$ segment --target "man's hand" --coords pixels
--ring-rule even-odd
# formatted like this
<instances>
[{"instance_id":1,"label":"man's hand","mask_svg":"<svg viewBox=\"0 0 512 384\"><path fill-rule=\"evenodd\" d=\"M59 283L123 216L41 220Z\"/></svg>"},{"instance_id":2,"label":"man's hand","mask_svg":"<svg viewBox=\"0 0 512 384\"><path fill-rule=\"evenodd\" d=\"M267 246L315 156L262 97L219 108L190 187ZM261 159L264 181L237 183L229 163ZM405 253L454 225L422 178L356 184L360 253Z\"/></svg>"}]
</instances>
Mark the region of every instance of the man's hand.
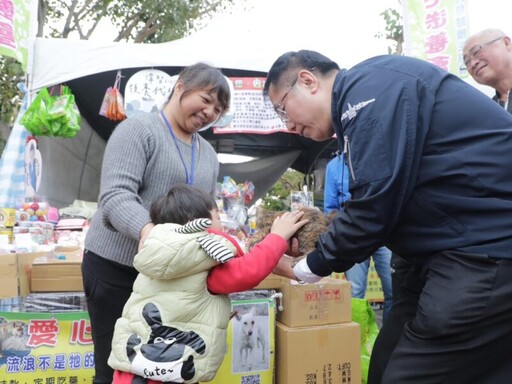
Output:
<instances>
[{"instance_id":1,"label":"man's hand","mask_svg":"<svg viewBox=\"0 0 512 384\"><path fill-rule=\"evenodd\" d=\"M273 273L281 276L287 278L294 280L298 280L297 279L293 272L293 265L304 257L297 258L288 256L286 254L281 257L276 267L274 268Z\"/></svg>"}]
</instances>

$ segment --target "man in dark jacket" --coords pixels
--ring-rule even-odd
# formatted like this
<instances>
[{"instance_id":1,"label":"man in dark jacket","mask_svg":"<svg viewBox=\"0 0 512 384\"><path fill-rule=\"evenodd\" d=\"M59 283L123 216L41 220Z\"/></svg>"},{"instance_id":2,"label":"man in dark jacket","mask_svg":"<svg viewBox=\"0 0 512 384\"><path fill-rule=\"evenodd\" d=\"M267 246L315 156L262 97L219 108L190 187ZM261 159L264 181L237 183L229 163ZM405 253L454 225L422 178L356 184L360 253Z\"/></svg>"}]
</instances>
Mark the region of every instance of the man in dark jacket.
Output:
<instances>
[{"instance_id":1,"label":"man in dark jacket","mask_svg":"<svg viewBox=\"0 0 512 384\"><path fill-rule=\"evenodd\" d=\"M316 51L287 52L276 60L269 72L264 90L289 131L320 141L337 136L351 174L350 191L352 196L326 233L320 236L317 249L297 263L282 263L277 272L307 282L314 282L334 271L341 272L362 261L384 244L412 265L390 314L380 333L372 354L369 377L369 384L452 383L506 383L512 376L512 163L512 117L478 90L439 68L421 60L394 55L371 58L348 70L340 70L337 64Z\"/></svg>"}]
</instances>

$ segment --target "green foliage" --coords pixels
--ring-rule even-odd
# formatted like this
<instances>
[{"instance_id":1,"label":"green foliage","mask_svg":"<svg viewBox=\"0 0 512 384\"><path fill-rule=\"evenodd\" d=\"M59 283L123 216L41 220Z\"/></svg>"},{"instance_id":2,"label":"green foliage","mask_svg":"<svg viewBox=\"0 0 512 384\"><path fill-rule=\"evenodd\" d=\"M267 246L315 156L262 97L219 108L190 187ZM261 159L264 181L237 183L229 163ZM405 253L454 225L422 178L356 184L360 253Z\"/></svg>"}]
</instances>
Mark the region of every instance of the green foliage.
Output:
<instances>
[{"instance_id":1,"label":"green foliage","mask_svg":"<svg viewBox=\"0 0 512 384\"><path fill-rule=\"evenodd\" d=\"M262 199L262 203L261 207L268 210L277 211L290 210L290 191L302 190L302 186L304 185L304 174L292 169L288 169L266 194Z\"/></svg>"},{"instance_id":2,"label":"green foliage","mask_svg":"<svg viewBox=\"0 0 512 384\"><path fill-rule=\"evenodd\" d=\"M153 0L40 0L40 17L44 23L47 33L40 28L39 35L44 35L48 34L53 37L68 37L71 32L77 33L81 39L88 39L103 18L112 22L118 34L114 41L128 41L140 43L156 43L174 40L185 36L193 29L196 22L210 17L215 13L228 8L236 0L173 0L167 1Z\"/></svg>"},{"instance_id":3,"label":"green foliage","mask_svg":"<svg viewBox=\"0 0 512 384\"><path fill-rule=\"evenodd\" d=\"M9 57L0 56L0 117L3 122L9 125L13 123L16 116L20 108L22 95L17 86L17 83L24 82L25 76L21 64L14 59Z\"/></svg>"}]
</instances>

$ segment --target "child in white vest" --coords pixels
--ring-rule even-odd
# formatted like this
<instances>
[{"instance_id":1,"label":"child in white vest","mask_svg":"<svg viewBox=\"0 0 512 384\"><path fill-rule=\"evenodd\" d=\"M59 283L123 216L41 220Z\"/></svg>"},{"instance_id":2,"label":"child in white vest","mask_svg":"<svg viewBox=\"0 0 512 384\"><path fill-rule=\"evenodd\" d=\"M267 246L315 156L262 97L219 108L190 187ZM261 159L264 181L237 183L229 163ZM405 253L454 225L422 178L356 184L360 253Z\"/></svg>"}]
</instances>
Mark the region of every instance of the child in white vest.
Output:
<instances>
[{"instance_id":1,"label":"child in white vest","mask_svg":"<svg viewBox=\"0 0 512 384\"><path fill-rule=\"evenodd\" d=\"M222 231L222 226L215 200L211 195L191 186L183 184L172 187L166 196L156 200L152 205L150 213L154 226L134 260L134 267L140 272L133 286L133 292L124 308L122 317L116 323L109 364L115 370L113 384L162 382L181 383L193 383L212 380L223 360L226 341L226 331L230 316L231 305L227 294L252 289L271 273L288 248L288 241L297 230L306 224L307 220L301 220L303 213L299 211L285 213L275 219L270 233L248 253L244 254L237 241Z\"/></svg>"}]
</instances>

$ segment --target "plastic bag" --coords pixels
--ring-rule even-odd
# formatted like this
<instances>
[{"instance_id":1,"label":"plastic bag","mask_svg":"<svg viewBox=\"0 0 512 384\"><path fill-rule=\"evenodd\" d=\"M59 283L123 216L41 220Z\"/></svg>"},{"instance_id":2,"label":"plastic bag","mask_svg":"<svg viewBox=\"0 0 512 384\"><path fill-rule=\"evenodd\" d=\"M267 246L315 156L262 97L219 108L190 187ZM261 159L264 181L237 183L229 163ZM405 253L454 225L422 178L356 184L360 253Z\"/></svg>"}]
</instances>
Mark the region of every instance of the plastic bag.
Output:
<instances>
[{"instance_id":1,"label":"plastic bag","mask_svg":"<svg viewBox=\"0 0 512 384\"><path fill-rule=\"evenodd\" d=\"M34 136L46 135L48 134L47 121L47 115L46 111L50 96L48 91L45 87L44 89L40 90L32 102L23 115L20 121L20 124L24 125L27 130Z\"/></svg>"},{"instance_id":2,"label":"plastic bag","mask_svg":"<svg viewBox=\"0 0 512 384\"><path fill-rule=\"evenodd\" d=\"M360 324L361 332L361 356L362 384L366 384L367 382L368 371L370 362L371 353L377 336L379 332L379 328L375 318L375 314L367 299L362 299L352 298L351 305L352 303L352 320Z\"/></svg>"},{"instance_id":3,"label":"plastic bag","mask_svg":"<svg viewBox=\"0 0 512 384\"><path fill-rule=\"evenodd\" d=\"M62 86L58 95L51 95L47 88L41 89L25 112L20 121L31 134L35 136L74 137L79 130L81 117L73 95L68 86Z\"/></svg>"},{"instance_id":4,"label":"plastic bag","mask_svg":"<svg viewBox=\"0 0 512 384\"><path fill-rule=\"evenodd\" d=\"M119 89L121 80L121 73L122 72L118 71L116 77L115 83L112 87L108 87L105 93L100 109L99 114L106 117L110 120L115 121L121 121L127 118L126 117L124 106L124 99Z\"/></svg>"}]
</instances>

